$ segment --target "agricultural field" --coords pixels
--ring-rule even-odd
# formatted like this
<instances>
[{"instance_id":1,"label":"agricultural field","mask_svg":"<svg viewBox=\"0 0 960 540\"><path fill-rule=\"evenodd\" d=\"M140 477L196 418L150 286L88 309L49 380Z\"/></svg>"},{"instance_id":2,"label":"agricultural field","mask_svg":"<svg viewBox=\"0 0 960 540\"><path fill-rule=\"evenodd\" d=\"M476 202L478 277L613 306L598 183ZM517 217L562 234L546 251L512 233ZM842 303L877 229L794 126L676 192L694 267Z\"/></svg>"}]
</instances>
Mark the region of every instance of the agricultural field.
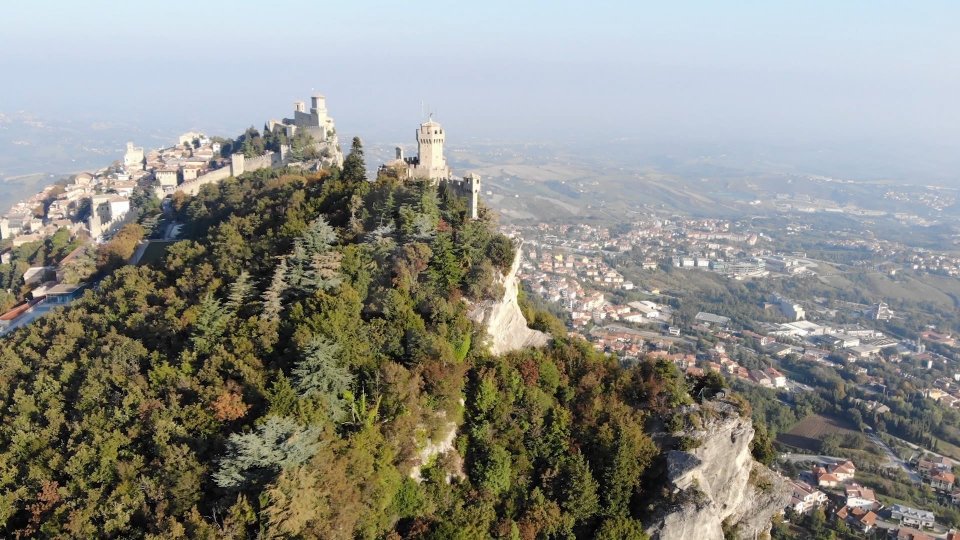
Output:
<instances>
[{"instance_id":1,"label":"agricultural field","mask_svg":"<svg viewBox=\"0 0 960 540\"><path fill-rule=\"evenodd\" d=\"M830 434L845 435L855 435L859 433L853 425L839 419L814 414L806 416L788 431L778 435L776 441L785 446L812 452L819 452L823 438Z\"/></svg>"}]
</instances>

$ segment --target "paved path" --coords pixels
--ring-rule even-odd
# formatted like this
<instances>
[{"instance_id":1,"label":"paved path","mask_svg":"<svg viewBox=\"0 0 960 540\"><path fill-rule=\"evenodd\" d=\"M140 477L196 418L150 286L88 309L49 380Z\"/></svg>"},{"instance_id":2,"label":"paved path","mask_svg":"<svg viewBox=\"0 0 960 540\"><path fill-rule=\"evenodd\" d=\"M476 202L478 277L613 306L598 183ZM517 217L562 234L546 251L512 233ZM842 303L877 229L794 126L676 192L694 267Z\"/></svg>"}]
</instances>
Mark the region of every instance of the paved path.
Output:
<instances>
[{"instance_id":1,"label":"paved path","mask_svg":"<svg viewBox=\"0 0 960 540\"><path fill-rule=\"evenodd\" d=\"M828 465L843 462L847 459L835 456L794 453L784 453L779 456L778 460L796 463L801 463L805 462L814 463L821 465Z\"/></svg>"},{"instance_id":2,"label":"paved path","mask_svg":"<svg viewBox=\"0 0 960 540\"><path fill-rule=\"evenodd\" d=\"M900 438L895 436L888 433L887 435L894 439L898 442L907 446L914 450L916 450L922 454L924 453L929 454L955 462L954 459L926 448L921 447L913 443Z\"/></svg>"},{"instance_id":3,"label":"paved path","mask_svg":"<svg viewBox=\"0 0 960 540\"><path fill-rule=\"evenodd\" d=\"M887 455L889 468L894 468L899 467L903 469L913 483L921 483L922 481L921 477L901 459L897 456L887 444L874 433L869 433L868 436L872 442L874 442Z\"/></svg>"}]
</instances>

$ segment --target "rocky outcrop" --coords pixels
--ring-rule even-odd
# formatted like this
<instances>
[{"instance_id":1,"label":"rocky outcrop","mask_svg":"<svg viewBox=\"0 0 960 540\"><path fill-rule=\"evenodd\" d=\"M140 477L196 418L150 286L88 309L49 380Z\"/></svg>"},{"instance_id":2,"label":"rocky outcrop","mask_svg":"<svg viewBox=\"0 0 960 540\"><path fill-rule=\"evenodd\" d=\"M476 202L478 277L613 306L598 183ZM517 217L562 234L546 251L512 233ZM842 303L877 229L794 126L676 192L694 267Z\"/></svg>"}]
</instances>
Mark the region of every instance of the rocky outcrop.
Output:
<instances>
[{"instance_id":1,"label":"rocky outcrop","mask_svg":"<svg viewBox=\"0 0 960 540\"><path fill-rule=\"evenodd\" d=\"M464 478L464 474L462 470L462 461L454 445L457 434L458 425L454 422L449 420L444 426L444 435L437 441L428 440L426 444L419 452L409 474L412 479L419 483L423 480L421 475L423 467L427 465L439 456L449 452L453 454L453 460L457 465L454 470L448 473L447 479L448 483L452 477Z\"/></svg>"},{"instance_id":2,"label":"rocky outcrop","mask_svg":"<svg viewBox=\"0 0 960 540\"><path fill-rule=\"evenodd\" d=\"M727 531L740 538L753 538L769 531L772 516L787 504L790 494L787 481L754 460L750 451L754 430L750 419L741 417L733 405L724 401L715 401L688 408L685 413L696 415L700 424L697 429L689 429L680 434L694 447L686 451L670 451L667 457L667 477L672 498L652 519L647 531L652 538L669 539L723 540Z\"/></svg>"},{"instance_id":3,"label":"rocky outcrop","mask_svg":"<svg viewBox=\"0 0 960 540\"><path fill-rule=\"evenodd\" d=\"M521 260L521 249L517 249L514 261L508 273L499 277L499 281L505 291L501 300L496 302L483 302L474 305L470 313L471 318L485 326L489 337L490 350L493 354L498 355L527 347L539 347L547 344L549 336L542 332L528 328L527 323L520 309L517 298L519 283L517 276Z\"/></svg>"}]
</instances>

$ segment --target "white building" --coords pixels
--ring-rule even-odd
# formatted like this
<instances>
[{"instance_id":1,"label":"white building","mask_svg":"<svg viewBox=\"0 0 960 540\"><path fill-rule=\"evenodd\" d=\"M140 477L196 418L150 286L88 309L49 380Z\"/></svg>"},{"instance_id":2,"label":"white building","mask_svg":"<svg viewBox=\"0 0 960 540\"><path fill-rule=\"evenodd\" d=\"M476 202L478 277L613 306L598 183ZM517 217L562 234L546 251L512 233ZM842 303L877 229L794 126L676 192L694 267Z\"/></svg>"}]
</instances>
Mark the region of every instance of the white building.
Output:
<instances>
[{"instance_id":1,"label":"white building","mask_svg":"<svg viewBox=\"0 0 960 540\"><path fill-rule=\"evenodd\" d=\"M846 506L852 508L856 507L861 508L870 509L874 508L877 504L876 496L873 490L856 484L852 484L846 487Z\"/></svg>"},{"instance_id":2,"label":"white building","mask_svg":"<svg viewBox=\"0 0 960 540\"><path fill-rule=\"evenodd\" d=\"M918 509L897 504L893 504L890 511L891 519L898 522L902 525L921 528L926 527L933 527L935 520L935 516L932 512Z\"/></svg>"},{"instance_id":3,"label":"white building","mask_svg":"<svg viewBox=\"0 0 960 540\"><path fill-rule=\"evenodd\" d=\"M799 481L791 481L793 492L789 506L798 514L805 514L814 508L822 506L826 504L828 499L824 493L816 489L805 482Z\"/></svg>"},{"instance_id":4,"label":"white building","mask_svg":"<svg viewBox=\"0 0 960 540\"><path fill-rule=\"evenodd\" d=\"M135 147L133 142L126 142L126 150L123 159L124 168L127 170L143 170L145 162L144 150L143 147Z\"/></svg>"}]
</instances>

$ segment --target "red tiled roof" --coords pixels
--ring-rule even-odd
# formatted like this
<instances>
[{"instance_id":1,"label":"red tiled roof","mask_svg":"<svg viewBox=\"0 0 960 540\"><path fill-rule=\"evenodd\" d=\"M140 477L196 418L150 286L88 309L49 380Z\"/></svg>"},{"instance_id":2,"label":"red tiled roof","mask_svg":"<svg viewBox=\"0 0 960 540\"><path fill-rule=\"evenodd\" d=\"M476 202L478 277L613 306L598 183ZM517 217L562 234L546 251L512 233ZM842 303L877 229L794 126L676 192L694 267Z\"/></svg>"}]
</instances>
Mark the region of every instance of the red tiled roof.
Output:
<instances>
[{"instance_id":1,"label":"red tiled roof","mask_svg":"<svg viewBox=\"0 0 960 540\"><path fill-rule=\"evenodd\" d=\"M13 321L29 309L33 305L30 303L25 303L20 305L13 308L4 314L0 315L0 321Z\"/></svg>"}]
</instances>

